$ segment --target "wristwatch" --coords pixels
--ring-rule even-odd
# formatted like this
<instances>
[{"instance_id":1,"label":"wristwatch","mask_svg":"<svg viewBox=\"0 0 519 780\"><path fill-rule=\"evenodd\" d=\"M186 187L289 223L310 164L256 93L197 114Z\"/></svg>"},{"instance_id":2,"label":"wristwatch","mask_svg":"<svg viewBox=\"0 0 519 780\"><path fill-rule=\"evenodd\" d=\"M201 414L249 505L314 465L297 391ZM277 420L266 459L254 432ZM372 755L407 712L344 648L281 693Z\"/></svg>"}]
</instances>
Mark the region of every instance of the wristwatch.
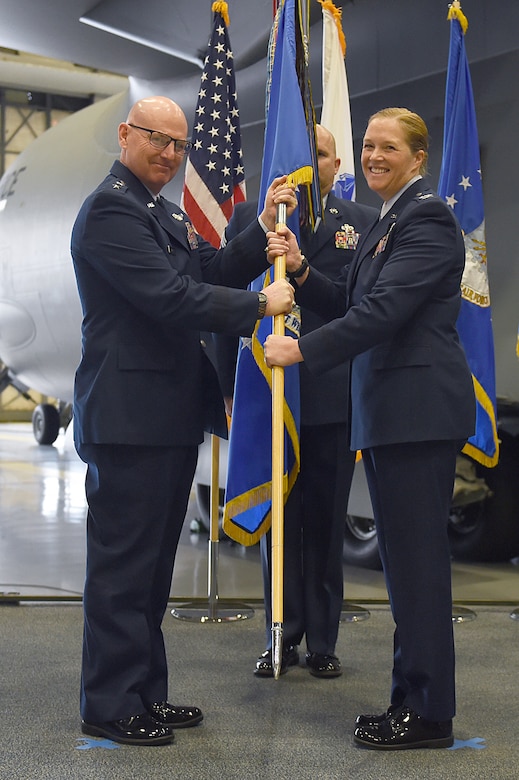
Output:
<instances>
[{"instance_id":1,"label":"wristwatch","mask_svg":"<svg viewBox=\"0 0 519 780\"><path fill-rule=\"evenodd\" d=\"M308 261L304 255L302 255L302 263L300 267L296 271L292 272L287 272L286 275L289 280L299 279L306 271L309 267Z\"/></svg>"},{"instance_id":2,"label":"wristwatch","mask_svg":"<svg viewBox=\"0 0 519 780\"><path fill-rule=\"evenodd\" d=\"M258 308L257 319L260 320L265 316L268 299L267 295L263 292L257 292L258 298Z\"/></svg>"}]
</instances>

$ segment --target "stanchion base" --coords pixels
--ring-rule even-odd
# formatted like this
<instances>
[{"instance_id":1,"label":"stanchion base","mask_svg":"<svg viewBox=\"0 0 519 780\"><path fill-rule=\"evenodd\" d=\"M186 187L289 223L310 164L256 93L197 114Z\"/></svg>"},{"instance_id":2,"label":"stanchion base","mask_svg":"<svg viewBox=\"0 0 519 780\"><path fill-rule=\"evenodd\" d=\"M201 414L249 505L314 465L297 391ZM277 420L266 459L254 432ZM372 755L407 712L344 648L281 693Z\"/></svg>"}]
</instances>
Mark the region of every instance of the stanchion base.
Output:
<instances>
[{"instance_id":1,"label":"stanchion base","mask_svg":"<svg viewBox=\"0 0 519 780\"><path fill-rule=\"evenodd\" d=\"M349 603L344 605L342 612L341 610L340 622L359 622L367 619L370 617L370 613L368 609L355 605Z\"/></svg>"},{"instance_id":2,"label":"stanchion base","mask_svg":"<svg viewBox=\"0 0 519 780\"><path fill-rule=\"evenodd\" d=\"M514 620L519 620L519 607L515 609L510 613L510 618Z\"/></svg>"},{"instance_id":3,"label":"stanchion base","mask_svg":"<svg viewBox=\"0 0 519 780\"><path fill-rule=\"evenodd\" d=\"M457 623L468 622L473 620L477 617L476 613L471 610L467 608L457 606L453 606L452 617L452 622Z\"/></svg>"},{"instance_id":4,"label":"stanchion base","mask_svg":"<svg viewBox=\"0 0 519 780\"><path fill-rule=\"evenodd\" d=\"M246 604L242 604L238 602L222 602L219 599L215 605L206 604L195 602L191 602L171 610L171 613L174 618L181 620L204 623L220 623L233 622L252 618L254 615L254 610Z\"/></svg>"}]
</instances>

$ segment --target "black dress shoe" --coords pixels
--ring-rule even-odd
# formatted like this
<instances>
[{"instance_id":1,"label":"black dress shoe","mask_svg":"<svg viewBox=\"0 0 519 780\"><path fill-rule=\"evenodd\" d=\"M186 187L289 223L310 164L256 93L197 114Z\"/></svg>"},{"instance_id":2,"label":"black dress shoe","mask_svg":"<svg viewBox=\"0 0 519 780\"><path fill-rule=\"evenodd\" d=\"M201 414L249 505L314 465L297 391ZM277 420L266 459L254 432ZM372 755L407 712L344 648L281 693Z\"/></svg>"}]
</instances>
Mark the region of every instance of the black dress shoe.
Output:
<instances>
[{"instance_id":1,"label":"black dress shoe","mask_svg":"<svg viewBox=\"0 0 519 780\"><path fill-rule=\"evenodd\" d=\"M126 718L108 722L98 723L88 723L83 720L81 726L82 733L95 737L103 737L118 743L144 746L166 744L173 741L174 735L170 726L160 724L147 713L144 713Z\"/></svg>"},{"instance_id":2,"label":"black dress shoe","mask_svg":"<svg viewBox=\"0 0 519 780\"><path fill-rule=\"evenodd\" d=\"M154 703L148 706L147 710L154 720L163 725L173 728L185 728L194 726L203 720L203 713L199 708L192 706L185 706L173 705L166 701Z\"/></svg>"},{"instance_id":3,"label":"black dress shoe","mask_svg":"<svg viewBox=\"0 0 519 780\"><path fill-rule=\"evenodd\" d=\"M272 657L272 650L270 649L263 652L258 659L254 671L254 675L262 677L274 677ZM288 667L298 665L299 661L299 655L296 646L288 645L283 647L280 671L280 675L286 673Z\"/></svg>"},{"instance_id":4,"label":"black dress shoe","mask_svg":"<svg viewBox=\"0 0 519 780\"><path fill-rule=\"evenodd\" d=\"M340 676L342 673L340 661L335 655L326 655L310 652L306 654L306 664L311 674L317 677L328 678Z\"/></svg>"},{"instance_id":5,"label":"black dress shoe","mask_svg":"<svg viewBox=\"0 0 519 780\"><path fill-rule=\"evenodd\" d=\"M384 720L391 715L391 713L397 708L391 704L387 710L388 711L378 714L364 714L358 715L355 722L356 726L371 726L380 724Z\"/></svg>"},{"instance_id":6,"label":"black dress shoe","mask_svg":"<svg viewBox=\"0 0 519 780\"><path fill-rule=\"evenodd\" d=\"M452 720L442 721L430 721L418 715L408 707L403 706L398 708L381 722L370 726L358 726L354 732L354 741L362 746L374 749L387 750L422 748L446 748L453 745Z\"/></svg>"}]
</instances>

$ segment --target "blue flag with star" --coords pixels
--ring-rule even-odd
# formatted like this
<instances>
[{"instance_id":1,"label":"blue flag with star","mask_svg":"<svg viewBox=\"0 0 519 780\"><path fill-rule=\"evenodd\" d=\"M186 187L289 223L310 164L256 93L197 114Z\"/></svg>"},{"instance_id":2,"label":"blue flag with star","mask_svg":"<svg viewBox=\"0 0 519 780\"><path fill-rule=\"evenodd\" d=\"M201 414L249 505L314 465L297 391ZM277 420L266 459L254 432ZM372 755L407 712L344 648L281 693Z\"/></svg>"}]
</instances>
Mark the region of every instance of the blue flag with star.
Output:
<instances>
[{"instance_id":1,"label":"blue flag with star","mask_svg":"<svg viewBox=\"0 0 519 780\"><path fill-rule=\"evenodd\" d=\"M438 193L454 211L464 233L466 259L462 282L462 301L457 327L472 373L477 404L476 431L466 444L463 451L478 462L488 467L496 466L499 458L499 446L497 433L494 347L487 264L483 195L478 135L471 80L464 42L464 36L468 23L459 6L452 4L448 17L451 22L450 45L446 86L443 153L438 189Z\"/></svg>"},{"instance_id":2,"label":"blue flag with star","mask_svg":"<svg viewBox=\"0 0 519 780\"><path fill-rule=\"evenodd\" d=\"M272 371L266 365L263 352L264 340L272 332L273 318L265 318L259 321L251 339L242 339L238 358L229 445L229 454L223 528L228 535L245 545L254 544L271 526L272 466ZM307 118L312 115L313 107L304 104L305 85L298 76L297 50L303 51L301 36L301 10L296 0L284 0L278 10L271 33L269 65L267 80L266 119L263 160L258 213L262 211L266 191L274 178L286 174L299 186L311 187L314 177L315 164ZM297 364L284 369L285 394L283 411L284 429L284 495L285 501L299 473L299 369ZM297 338L300 331L300 315L297 307L285 319L285 334ZM299 214L297 209L286 221L293 231L299 234ZM259 290L271 281L269 272L252 283L251 289Z\"/></svg>"}]
</instances>

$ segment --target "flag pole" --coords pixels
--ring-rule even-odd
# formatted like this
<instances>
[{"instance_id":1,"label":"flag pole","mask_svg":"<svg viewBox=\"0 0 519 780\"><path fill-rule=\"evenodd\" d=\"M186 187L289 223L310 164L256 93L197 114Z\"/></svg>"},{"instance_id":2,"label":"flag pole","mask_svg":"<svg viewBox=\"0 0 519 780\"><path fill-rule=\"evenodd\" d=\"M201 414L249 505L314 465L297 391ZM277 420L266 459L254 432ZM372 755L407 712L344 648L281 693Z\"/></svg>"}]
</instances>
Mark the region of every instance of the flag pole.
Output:
<instances>
[{"instance_id":1,"label":"flag pole","mask_svg":"<svg viewBox=\"0 0 519 780\"><path fill-rule=\"evenodd\" d=\"M245 181L243 167L241 163L241 145L234 71L228 65L225 77L220 72L220 52L225 49L232 58L227 28L229 24L228 6L226 0L217 0L212 3L213 27L207 49L202 79L215 84L215 90L220 100L220 106L225 107L218 115L222 131L228 132L220 150L219 164L208 169L206 156L208 144L203 124L195 129L195 147L187 162L181 204L190 217L196 232L215 247L220 246L223 230L222 221L227 224L229 217L229 207L234 208L234 202L245 201ZM208 561L208 598L207 607L194 602L172 610L173 617L185 620L194 620L202 623L213 622L219 623L246 619L254 615L254 610L246 605L234 602L225 604L219 597L217 580L219 548L219 486L220 444L217 434L211 434L210 519ZM228 199L223 203L214 194L221 191L221 178L224 167L224 161L233 161L234 174ZM196 109L204 113L207 96L204 89L200 91ZM217 84L213 78L218 70ZM201 179L205 187L197 186Z\"/></svg>"},{"instance_id":2,"label":"flag pole","mask_svg":"<svg viewBox=\"0 0 519 780\"><path fill-rule=\"evenodd\" d=\"M219 524L220 504L219 500L220 438L215 434L211 434L211 477L210 492L208 558L208 601L192 601L173 608L170 614L177 619L191 622L208 623L224 623L245 620L254 617L254 609L245 603L238 601L220 599L218 589L219 541Z\"/></svg>"},{"instance_id":3,"label":"flag pole","mask_svg":"<svg viewBox=\"0 0 519 780\"><path fill-rule=\"evenodd\" d=\"M219 544L219 478L220 452L219 437L215 434L211 434L211 472L210 495L210 526L208 560L208 605L209 619L213 620L217 615L218 588L217 579Z\"/></svg>"},{"instance_id":4,"label":"flag pole","mask_svg":"<svg viewBox=\"0 0 519 780\"><path fill-rule=\"evenodd\" d=\"M272 659L274 678L279 678L281 668L283 639L283 551L284 547L283 528L283 513L284 441L284 367L274 366L272 370L272 500L271 508L272 516L271 544L272 544ZM274 280L286 278L286 255L277 256L274 265ZM286 204L278 204L276 212L276 231L286 224ZM274 335L285 335L285 321L284 314L274 316Z\"/></svg>"}]
</instances>

